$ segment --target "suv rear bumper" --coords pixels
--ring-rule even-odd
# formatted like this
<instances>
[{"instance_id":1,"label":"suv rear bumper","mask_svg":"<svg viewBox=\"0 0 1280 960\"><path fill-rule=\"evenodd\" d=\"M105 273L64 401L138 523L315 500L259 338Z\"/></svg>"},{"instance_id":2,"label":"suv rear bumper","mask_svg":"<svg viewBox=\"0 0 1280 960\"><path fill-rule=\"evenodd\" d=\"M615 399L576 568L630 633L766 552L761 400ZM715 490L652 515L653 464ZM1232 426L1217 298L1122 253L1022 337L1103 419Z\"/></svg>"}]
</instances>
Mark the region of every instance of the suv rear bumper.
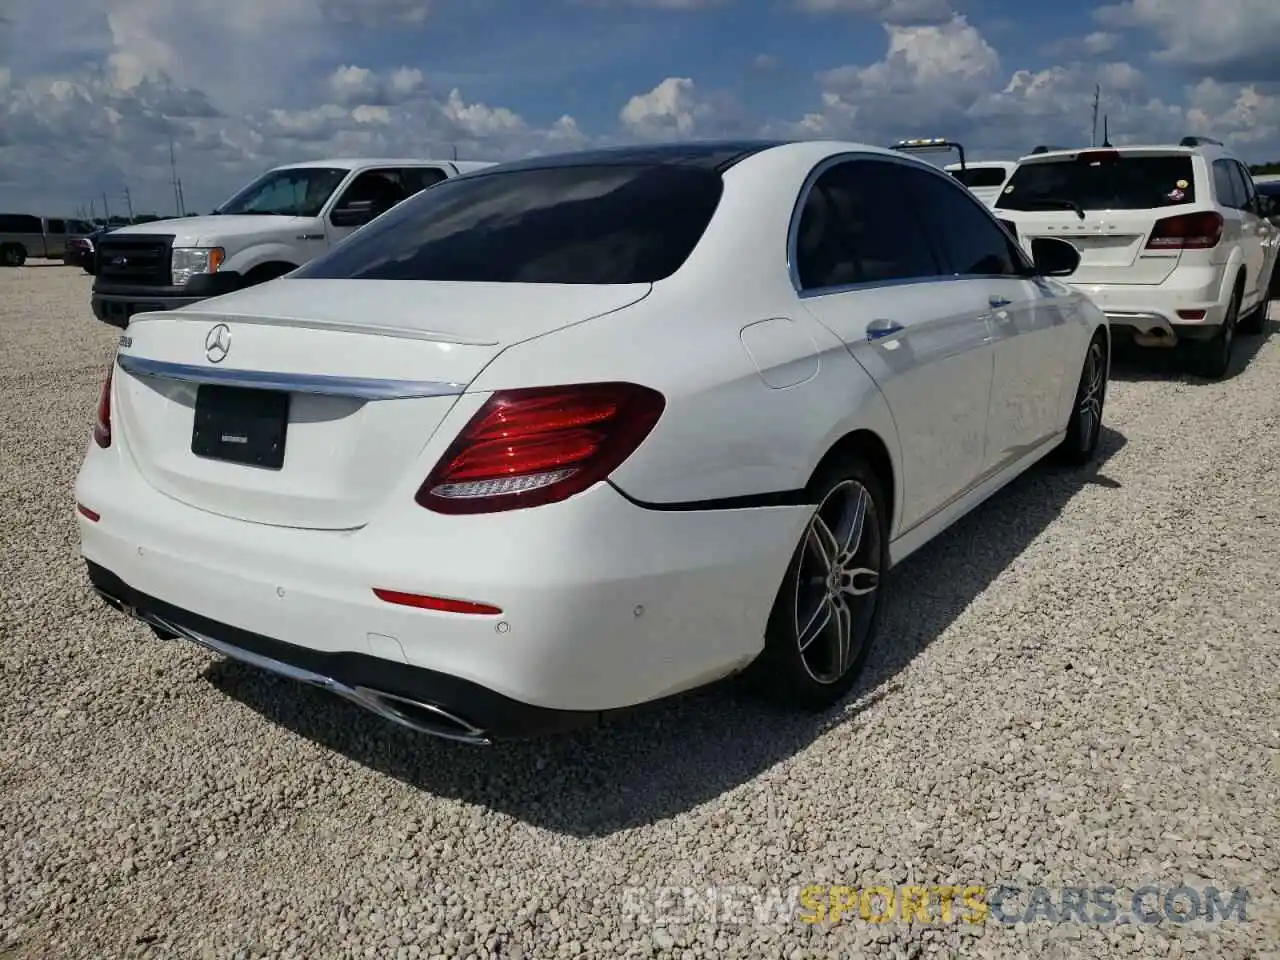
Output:
<instances>
[{"instance_id":1,"label":"suv rear bumper","mask_svg":"<svg viewBox=\"0 0 1280 960\"><path fill-rule=\"evenodd\" d=\"M1201 340L1211 338L1223 323L1229 303L1230 288L1225 282L1225 265L1206 267L1180 267L1161 285L1115 284L1076 284L1076 289L1086 294L1105 313L1112 328L1132 336L1138 344L1150 346L1172 346L1181 340Z\"/></svg>"},{"instance_id":2,"label":"suv rear bumper","mask_svg":"<svg viewBox=\"0 0 1280 960\"><path fill-rule=\"evenodd\" d=\"M100 321L123 328L127 327L131 317L139 313L177 309L217 296L240 289L243 285L243 278L237 271L194 277L187 285L179 287L161 286L107 284L99 282L94 284L91 302L94 315Z\"/></svg>"}]
</instances>

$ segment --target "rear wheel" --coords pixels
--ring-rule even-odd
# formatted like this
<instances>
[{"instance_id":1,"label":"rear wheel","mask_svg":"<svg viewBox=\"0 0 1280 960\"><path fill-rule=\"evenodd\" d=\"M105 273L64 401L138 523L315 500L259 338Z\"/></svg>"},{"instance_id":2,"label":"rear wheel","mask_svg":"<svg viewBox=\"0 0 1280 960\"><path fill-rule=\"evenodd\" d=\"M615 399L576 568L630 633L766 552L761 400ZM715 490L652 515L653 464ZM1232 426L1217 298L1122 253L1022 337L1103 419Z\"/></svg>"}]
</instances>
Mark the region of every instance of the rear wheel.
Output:
<instances>
[{"instance_id":1,"label":"rear wheel","mask_svg":"<svg viewBox=\"0 0 1280 960\"><path fill-rule=\"evenodd\" d=\"M1107 388L1107 349L1105 335L1099 331L1094 334L1086 353L1066 435L1056 452L1059 460L1071 465L1082 466L1095 458L1101 435L1101 428Z\"/></svg>"},{"instance_id":2,"label":"rear wheel","mask_svg":"<svg viewBox=\"0 0 1280 960\"><path fill-rule=\"evenodd\" d=\"M1264 296L1256 307L1247 315L1241 318L1239 324L1240 333L1252 336L1261 334L1264 330L1268 312L1268 298Z\"/></svg>"},{"instance_id":3,"label":"rear wheel","mask_svg":"<svg viewBox=\"0 0 1280 960\"><path fill-rule=\"evenodd\" d=\"M878 622L888 555L887 503L876 475L861 458L848 458L823 471L813 485L819 492L818 505L788 566L767 625L764 650L747 672L748 682L761 694L791 707L824 709L847 694L865 667Z\"/></svg>"},{"instance_id":4,"label":"rear wheel","mask_svg":"<svg viewBox=\"0 0 1280 960\"><path fill-rule=\"evenodd\" d=\"M21 267L26 261L26 252L24 247L19 244L7 244L0 247L0 264L10 267Z\"/></svg>"},{"instance_id":5,"label":"rear wheel","mask_svg":"<svg viewBox=\"0 0 1280 960\"><path fill-rule=\"evenodd\" d=\"M1233 294L1222 324L1210 339L1194 343L1192 359L1197 371L1206 378L1214 380L1223 378L1229 369L1234 347L1242 296L1242 288L1238 285Z\"/></svg>"}]
</instances>

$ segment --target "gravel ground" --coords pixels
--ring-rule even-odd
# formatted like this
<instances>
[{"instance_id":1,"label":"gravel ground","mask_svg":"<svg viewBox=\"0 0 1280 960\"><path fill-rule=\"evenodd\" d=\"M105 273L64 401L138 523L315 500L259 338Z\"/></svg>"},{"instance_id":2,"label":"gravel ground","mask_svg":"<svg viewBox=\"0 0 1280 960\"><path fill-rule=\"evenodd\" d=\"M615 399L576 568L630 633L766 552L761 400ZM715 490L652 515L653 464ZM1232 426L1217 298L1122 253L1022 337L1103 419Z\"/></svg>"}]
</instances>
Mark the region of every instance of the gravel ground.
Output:
<instances>
[{"instance_id":1,"label":"gravel ground","mask_svg":"<svg viewBox=\"0 0 1280 960\"><path fill-rule=\"evenodd\" d=\"M479 750L413 736L319 694L224 663L186 644L160 642L90 596L78 557L70 491L116 331L90 319L88 276L56 265L0 271L0 537L3 541L0 676L0 957L646 957L1122 957L1280 958L1280 482L1280 338L1242 340L1237 374L1218 385L1187 380L1151 358L1115 370L1101 468L1089 477L1038 468L899 570L871 677L842 714L816 721L775 714L716 690L568 739ZM1247 888L1246 921L1082 924L837 923L772 922L769 895L810 885L904 884L1118 887L1117 904L1142 885ZM660 903L658 887L731 887L739 905Z\"/></svg>"}]
</instances>

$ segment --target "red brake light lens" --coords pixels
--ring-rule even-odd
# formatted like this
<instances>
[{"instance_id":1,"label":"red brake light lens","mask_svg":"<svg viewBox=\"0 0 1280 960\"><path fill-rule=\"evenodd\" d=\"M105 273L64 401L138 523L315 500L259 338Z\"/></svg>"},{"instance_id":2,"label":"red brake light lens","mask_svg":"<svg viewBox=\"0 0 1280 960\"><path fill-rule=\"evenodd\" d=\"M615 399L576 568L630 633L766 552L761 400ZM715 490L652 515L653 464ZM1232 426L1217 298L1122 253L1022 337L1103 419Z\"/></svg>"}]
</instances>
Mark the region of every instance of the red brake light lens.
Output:
<instances>
[{"instance_id":1,"label":"red brake light lens","mask_svg":"<svg viewBox=\"0 0 1280 960\"><path fill-rule=\"evenodd\" d=\"M114 361L108 371L100 396L93 433L93 437L98 446L102 448L109 448L112 439L111 426L111 398L112 376L114 368Z\"/></svg>"},{"instance_id":2,"label":"red brake light lens","mask_svg":"<svg viewBox=\"0 0 1280 960\"><path fill-rule=\"evenodd\" d=\"M631 455L652 430L666 406L663 396L652 389L625 382L501 391L490 397L447 451L421 487L416 497L418 504L441 514L470 514L496 512L557 502L577 494L605 478Z\"/></svg>"},{"instance_id":3,"label":"red brake light lens","mask_svg":"<svg viewBox=\"0 0 1280 960\"><path fill-rule=\"evenodd\" d=\"M1224 229L1224 218L1216 212L1210 211L1181 215L1160 219L1155 223L1146 245L1148 249L1210 249L1216 246L1220 240Z\"/></svg>"}]
</instances>

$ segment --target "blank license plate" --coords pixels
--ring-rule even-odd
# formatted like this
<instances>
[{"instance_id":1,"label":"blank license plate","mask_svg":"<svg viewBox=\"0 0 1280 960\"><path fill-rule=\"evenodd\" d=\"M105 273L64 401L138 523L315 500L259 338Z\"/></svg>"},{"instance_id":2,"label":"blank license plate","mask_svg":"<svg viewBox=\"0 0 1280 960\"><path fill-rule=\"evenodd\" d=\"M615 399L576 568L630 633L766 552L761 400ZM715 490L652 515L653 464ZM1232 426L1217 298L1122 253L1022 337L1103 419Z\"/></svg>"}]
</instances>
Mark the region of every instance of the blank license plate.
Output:
<instances>
[{"instance_id":1,"label":"blank license plate","mask_svg":"<svg viewBox=\"0 0 1280 960\"><path fill-rule=\"evenodd\" d=\"M288 420L290 394L281 392L202 384L197 389L191 452L200 457L278 470L283 467Z\"/></svg>"}]
</instances>

